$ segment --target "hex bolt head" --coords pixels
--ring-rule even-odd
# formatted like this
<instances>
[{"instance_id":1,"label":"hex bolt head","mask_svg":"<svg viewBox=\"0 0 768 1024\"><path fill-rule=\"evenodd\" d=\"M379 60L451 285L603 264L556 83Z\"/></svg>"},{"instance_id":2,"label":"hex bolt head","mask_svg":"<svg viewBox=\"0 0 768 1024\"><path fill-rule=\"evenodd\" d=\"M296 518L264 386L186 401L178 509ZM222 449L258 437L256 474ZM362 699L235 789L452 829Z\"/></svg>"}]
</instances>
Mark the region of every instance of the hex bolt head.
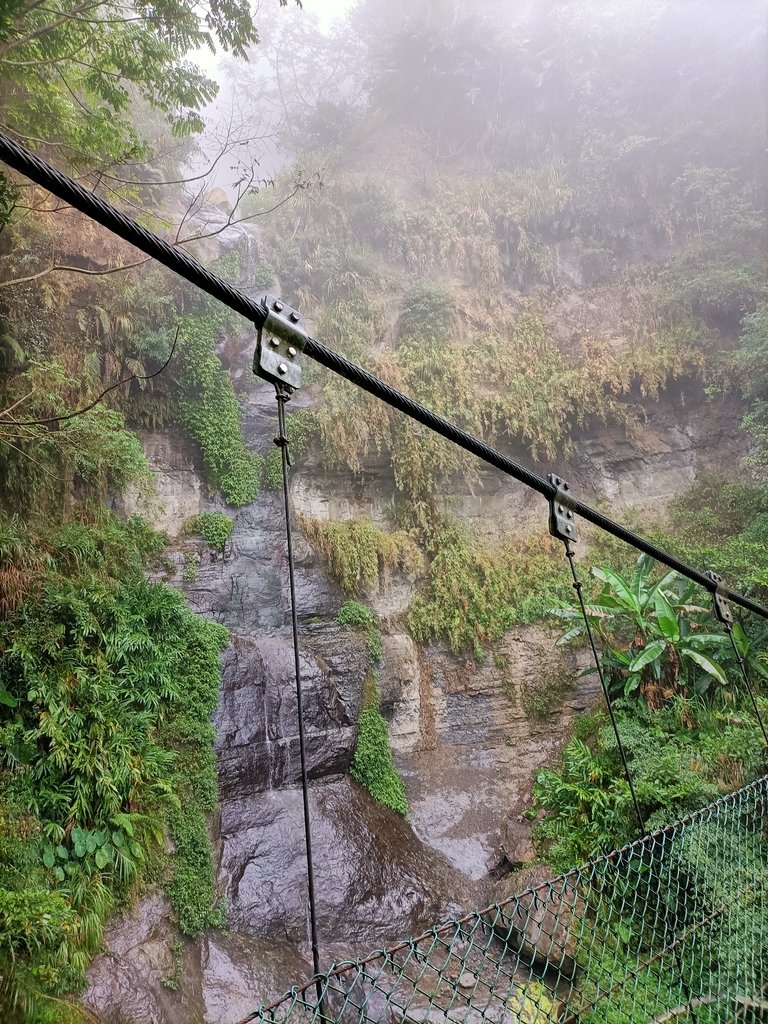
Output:
<instances>
[{"instance_id":1,"label":"hex bolt head","mask_svg":"<svg viewBox=\"0 0 768 1024\"><path fill-rule=\"evenodd\" d=\"M274 302L274 306L273 307L277 312L281 312L283 309L283 303L278 300Z\"/></svg>"},{"instance_id":2,"label":"hex bolt head","mask_svg":"<svg viewBox=\"0 0 768 1024\"><path fill-rule=\"evenodd\" d=\"M569 491L570 487L569 483L564 481L562 484L562 487L564 491Z\"/></svg>"},{"instance_id":3,"label":"hex bolt head","mask_svg":"<svg viewBox=\"0 0 768 1024\"><path fill-rule=\"evenodd\" d=\"M270 345L275 348L279 347L279 339L273 336L271 337L270 338Z\"/></svg>"},{"instance_id":4,"label":"hex bolt head","mask_svg":"<svg viewBox=\"0 0 768 1024\"><path fill-rule=\"evenodd\" d=\"M298 312L294 311L292 311L290 315L291 322L298 323L300 316Z\"/></svg>"},{"instance_id":5,"label":"hex bolt head","mask_svg":"<svg viewBox=\"0 0 768 1024\"><path fill-rule=\"evenodd\" d=\"M291 358L293 358L297 355L297 351L295 347L291 346L288 349L288 353Z\"/></svg>"},{"instance_id":6,"label":"hex bolt head","mask_svg":"<svg viewBox=\"0 0 768 1024\"><path fill-rule=\"evenodd\" d=\"M564 509L562 505L558 505L557 512L558 510L558 514L562 515L564 511Z\"/></svg>"},{"instance_id":7,"label":"hex bolt head","mask_svg":"<svg viewBox=\"0 0 768 1024\"><path fill-rule=\"evenodd\" d=\"M572 532L572 527L569 525L567 525L565 529L566 529L566 533L571 534Z\"/></svg>"},{"instance_id":8,"label":"hex bolt head","mask_svg":"<svg viewBox=\"0 0 768 1024\"><path fill-rule=\"evenodd\" d=\"M568 510L566 513L566 515L568 519L572 519L573 518L573 514L572 511Z\"/></svg>"},{"instance_id":9,"label":"hex bolt head","mask_svg":"<svg viewBox=\"0 0 768 1024\"><path fill-rule=\"evenodd\" d=\"M280 363L278 367L278 372L281 374L285 374L288 370L288 366L284 363Z\"/></svg>"}]
</instances>

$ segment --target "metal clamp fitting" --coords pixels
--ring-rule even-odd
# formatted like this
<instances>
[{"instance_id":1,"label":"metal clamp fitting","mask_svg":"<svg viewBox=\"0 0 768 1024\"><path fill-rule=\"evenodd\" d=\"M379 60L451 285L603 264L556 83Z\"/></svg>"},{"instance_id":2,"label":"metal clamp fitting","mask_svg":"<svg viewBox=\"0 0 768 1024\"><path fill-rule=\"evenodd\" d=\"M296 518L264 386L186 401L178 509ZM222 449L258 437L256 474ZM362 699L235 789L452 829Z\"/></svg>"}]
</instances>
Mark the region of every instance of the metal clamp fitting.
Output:
<instances>
[{"instance_id":1,"label":"metal clamp fitting","mask_svg":"<svg viewBox=\"0 0 768 1024\"><path fill-rule=\"evenodd\" d=\"M577 531L573 512L569 506L572 499L570 495L570 484L555 474L550 473L547 480L556 487L557 494L549 501L550 509L549 528L550 534L566 543L575 543L577 539Z\"/></svg>"},{"instance_id":2,"label":"metal clamp fitting","mask_svg":"<svg viewBox=\"0 0 768 1024\"><path fill-rule=\"evenodd\" d=\"M705 574L713 585L713 606L715 617L722 623L730 626L733 622L733 614L729 603L725 595L724 590L722 577L710 569Z\"/></svg>"},{"instance_id":3,"label":"metal clamp fitting","mask_svg":"<svg viewBox=\"0 0 768 1024\"><path fill-rule=\"evenodd\" d=\"M277 385L283 385L294 391L301 386L301 365L299 358L304 349L308 337L301 314L273 295L266 295L263 300L267 313L265 323L258 329L258 341L253 363L253 373Z\"/></svg>"}]
</instances>

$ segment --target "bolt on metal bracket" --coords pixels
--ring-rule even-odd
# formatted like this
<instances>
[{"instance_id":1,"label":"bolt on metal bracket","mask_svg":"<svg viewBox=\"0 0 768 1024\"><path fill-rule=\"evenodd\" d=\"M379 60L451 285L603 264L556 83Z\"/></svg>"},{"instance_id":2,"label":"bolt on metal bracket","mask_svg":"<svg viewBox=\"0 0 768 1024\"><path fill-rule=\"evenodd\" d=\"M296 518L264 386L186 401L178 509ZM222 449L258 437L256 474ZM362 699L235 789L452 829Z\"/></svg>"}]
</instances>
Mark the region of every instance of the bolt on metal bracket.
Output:
<instances>
[{"instance_id":1,"label":"bolt on metal bracket","mask_svg":"<svg viewBox=\"0 0 768 1024\"><path fill-rule=\"evenodd\" d=\"M734 622L732 610L724 592L723 581L720 575L709 569L705 574L713 585L713 607L715 616L717 620L726 625L730 625Z\"/></svg>"},{"instance_id":2,"label":"bolt on metal bracket","mask_svg":"<svg viewBox=\"0 0 768 1024\"><path fill-rule=\"evenodd\" d=\"M258 339L253 364L253 372L277 386L281 385L295 391L301 386L301 369L300 356L303 351L308 337L301 314L273 295L266 295L262 301L267 311L265 323L258 329Z\"/></svg>"},{"instance_id":3,"label":"bolt on metal bracket","mask_svg":"<svg viewBox=\"0 0 768 1024\"><path fill-rule=\"evenodd\" d=\"M568 544L577 542L577 532L574 514L569 506L572 500L570 493L570 484L555 474L550 473L547 480L555 487L557 492L549 503L550 507L549 528L550 534Z\"/></svg>"}]
</instances>

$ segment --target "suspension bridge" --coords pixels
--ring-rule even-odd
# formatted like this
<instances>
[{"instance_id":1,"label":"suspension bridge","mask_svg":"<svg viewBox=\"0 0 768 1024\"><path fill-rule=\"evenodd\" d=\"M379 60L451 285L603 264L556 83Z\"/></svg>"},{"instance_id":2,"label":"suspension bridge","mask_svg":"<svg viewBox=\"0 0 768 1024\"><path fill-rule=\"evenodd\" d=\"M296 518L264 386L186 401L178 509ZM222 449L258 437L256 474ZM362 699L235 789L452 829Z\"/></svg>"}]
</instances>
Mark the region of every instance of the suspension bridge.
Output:
<instances>
[{"instance_id":1,"label":"suspension bridge","mask_svg":"<svg viewBox=\"0 0 768 1024\"><path fill-rule=\"evenodd\" d=\"M715 615L733 645L743 684L768 747L768 739L748 673L733 638L731 603L766 620L768 610L747 596L728 589L716 574L699 571L574 497L568 482L555 474L539 476L308 336L300 313L273 296L256 301L211 273L190 255L153 234L6 136L0 133L0 159L254 323L259 333L253 371L275 386L282 465L303 786L308 885L314 976L271 1004L257 1007L238 1024L441 1024L576 1024L662 1024L689 1016L696 1024L768 1021L768 774L681 820L649 833L638 803L601 667L574 559L578 519L584 519L698 584L711 595ZM320 971L304 741L298 631L294 589L285 405L301 383L301 358L310 357L407 416L541 494L549 502L550 532L563 543L633 800L639 839L559 876L528 887L504 901L437 925L395 946Z\"/></svg>"}]
</instances>

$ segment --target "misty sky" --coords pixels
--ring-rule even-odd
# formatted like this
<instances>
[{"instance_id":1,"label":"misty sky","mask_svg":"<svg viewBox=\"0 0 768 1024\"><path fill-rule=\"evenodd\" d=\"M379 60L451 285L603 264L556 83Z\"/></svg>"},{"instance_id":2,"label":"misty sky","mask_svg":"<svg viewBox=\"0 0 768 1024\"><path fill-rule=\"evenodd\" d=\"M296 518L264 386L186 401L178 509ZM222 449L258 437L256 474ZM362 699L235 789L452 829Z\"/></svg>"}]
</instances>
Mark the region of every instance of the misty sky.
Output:
<instances>
[{"instance_id":1,"label":"misty sky","mask_svg":"<svg viewBox=\"0 0 768 1024\"><path fill-rule=\"evenodd\" d=\"M352 4L353 0L303 0L303 5L304 9L318 17L323 28L327 28L335 18L344 13Z\"/></svg>"}]
</instances>

